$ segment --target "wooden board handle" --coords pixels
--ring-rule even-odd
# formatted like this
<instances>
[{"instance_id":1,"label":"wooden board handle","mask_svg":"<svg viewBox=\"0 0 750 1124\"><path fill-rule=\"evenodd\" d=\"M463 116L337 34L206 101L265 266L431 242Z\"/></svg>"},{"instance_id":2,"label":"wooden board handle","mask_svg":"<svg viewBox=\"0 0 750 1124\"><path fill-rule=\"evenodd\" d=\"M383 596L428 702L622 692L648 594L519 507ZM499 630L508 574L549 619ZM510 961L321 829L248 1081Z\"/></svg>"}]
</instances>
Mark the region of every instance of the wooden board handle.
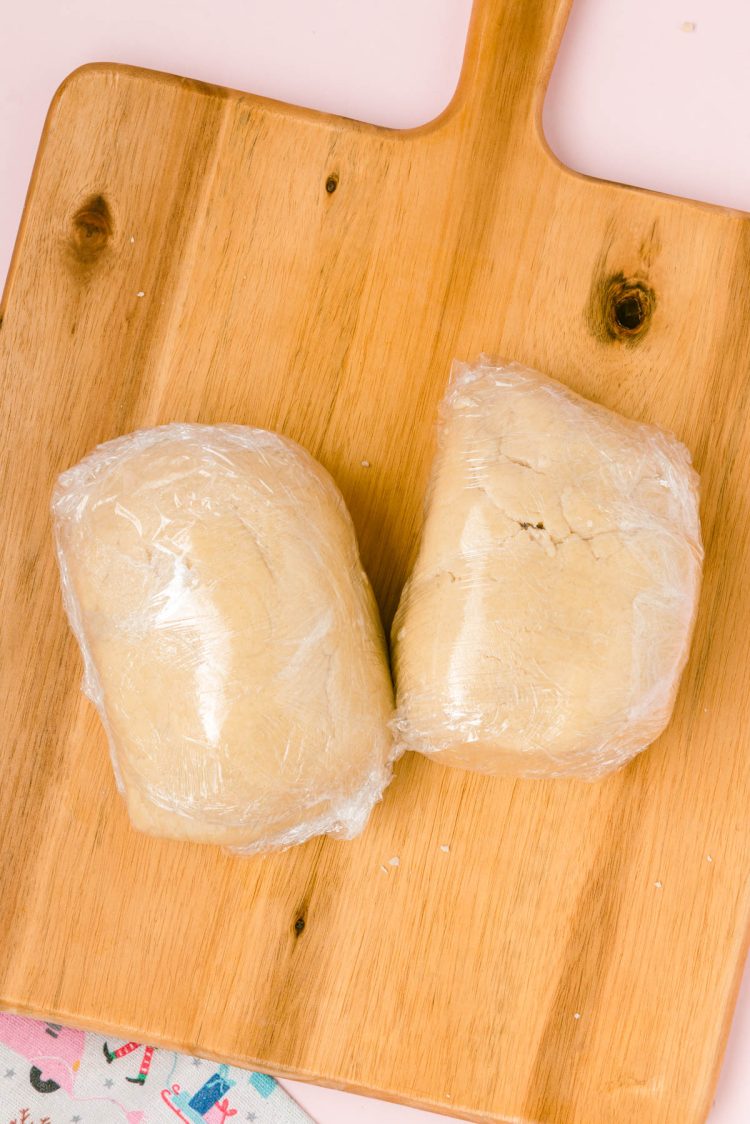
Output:
<instances>
[{"instance_id":1,"label":"wooden board handle","mask_svg":"<svg viewBox=\"0 0 750 1124\"><path fill-rule=\"evenodd\" d=\"M464 128L466 115L481 119L483 128L497 128L504 136L510 130L528 138L528 142L545 145L541 128L541 112L544 95L570 9L572 0L475 0L461 76L456 94L444 116L460 118Z\"/></svg>"}]
</instances>

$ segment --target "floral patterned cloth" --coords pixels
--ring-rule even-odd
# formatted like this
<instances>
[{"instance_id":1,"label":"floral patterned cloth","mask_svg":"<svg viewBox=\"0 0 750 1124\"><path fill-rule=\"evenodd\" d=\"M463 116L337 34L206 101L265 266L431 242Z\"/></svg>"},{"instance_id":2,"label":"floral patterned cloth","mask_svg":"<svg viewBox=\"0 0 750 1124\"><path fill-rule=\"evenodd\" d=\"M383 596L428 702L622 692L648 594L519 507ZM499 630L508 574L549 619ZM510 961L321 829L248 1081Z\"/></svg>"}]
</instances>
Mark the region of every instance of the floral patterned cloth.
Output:
<instances>
[{"instance_id":1,"label":"floral patterned cloth","mask_svg":"<svg viewBox=\"0 0 750 1124\"><path fill-rule=\"evenodd\" d=\"M175 1124L179 1121L194 1124L313 1124L310 1117L268 1076L133 1042L126 1043L57 1024L0 1013L0 1124Z\"/></svg>"}]
</instances>

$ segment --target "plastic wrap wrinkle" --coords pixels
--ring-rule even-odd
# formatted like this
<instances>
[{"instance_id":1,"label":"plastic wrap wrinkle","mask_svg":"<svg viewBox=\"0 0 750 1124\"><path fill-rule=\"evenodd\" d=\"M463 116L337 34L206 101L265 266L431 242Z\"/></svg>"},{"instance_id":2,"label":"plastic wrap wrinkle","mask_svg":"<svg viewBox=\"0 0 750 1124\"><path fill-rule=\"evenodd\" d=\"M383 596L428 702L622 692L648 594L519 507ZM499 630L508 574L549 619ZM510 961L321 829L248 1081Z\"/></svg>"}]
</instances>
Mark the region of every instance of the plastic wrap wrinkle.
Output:
<instances>
[{"instance_id":1,"label":"plastic wrap wrinkle","mask_svg":"<svg viewBox=\"0 0 750 1124\"><path fill-rule=\"evenodd\" d=\"M438 447L428 489L422 542L415 567L403 591L391 634L398 705L394 725L399 748L417 750L447 765L529 777L579 776L592 779L618 768L653 741L668 723L687 656L697 607L703 555L698 512L698 480L687 449L671 435L655 427L631 421L578 396L550 378L515 363L494 362L483 355L475 364L454 364L451 381L439 411Z\"/></svg>"},{"instance_id":2,"label":"plastic wrap wrinkle","mask_svg":"<svg viewBox=\"0 0 750 1124\"><path fill-rule=\"evenodd\" d=\"M51 503L65 608L84 657L84 690L98 708L106 732L118 785L135 827L155 834L223 844L243 853L286 847L325 833L348 839L361 831L390 778L393 743L388 727L393 701L385 647L374 597L360 563L352 523L338 489L323 468L296 443L263 430L243 426L171 424L107 442L59 478Z\"/></svg>"}]
</instances>

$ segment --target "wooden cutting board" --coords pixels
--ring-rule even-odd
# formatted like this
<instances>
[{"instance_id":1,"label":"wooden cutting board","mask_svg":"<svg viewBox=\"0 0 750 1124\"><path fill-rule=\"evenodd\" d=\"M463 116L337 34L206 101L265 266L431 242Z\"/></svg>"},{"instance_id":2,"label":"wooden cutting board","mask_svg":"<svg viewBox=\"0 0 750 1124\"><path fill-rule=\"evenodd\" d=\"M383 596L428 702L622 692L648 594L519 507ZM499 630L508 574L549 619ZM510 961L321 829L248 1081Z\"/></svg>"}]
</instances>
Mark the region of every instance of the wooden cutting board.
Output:
<instances>
[{"instance_id":1,"label":"wooden cutting board","mask_svg":"<svg viewBox=\"0 0 750 1124\"><path fill-rule=\"evenodd\" d=\"M372 127L169 76L109 65L86 66L65 81L50 110L4 300L0 346L3 452L3 710L0 1002L5 1007L285 1074L455 1112L475 1120L559 1124L691 1124L706 1118L747 945L750 856L750 665L750 221L744 215L587 179L557 164L541 137L539 110L569 1L478 0L460 90L440 120L408 133ZM118 799L98 718L79 690L81 662L61 609L47 507L54 478L97 443L139 427L174 420L245 422L277 429L304 443L333 472L353 512L365 560L388 623L416 547L436 409L453 357L470 358L482 350L533 364L608 407L670 428L690 446L702 475L706 570L698 628L673 722L659 742L627 769L599 784L492 780L406 757L364 836L351 844L322 839L274 857L248 859L135 834ZM637 85L623 93L622 113L649 112Z\"/></svg>"}]
</instances>

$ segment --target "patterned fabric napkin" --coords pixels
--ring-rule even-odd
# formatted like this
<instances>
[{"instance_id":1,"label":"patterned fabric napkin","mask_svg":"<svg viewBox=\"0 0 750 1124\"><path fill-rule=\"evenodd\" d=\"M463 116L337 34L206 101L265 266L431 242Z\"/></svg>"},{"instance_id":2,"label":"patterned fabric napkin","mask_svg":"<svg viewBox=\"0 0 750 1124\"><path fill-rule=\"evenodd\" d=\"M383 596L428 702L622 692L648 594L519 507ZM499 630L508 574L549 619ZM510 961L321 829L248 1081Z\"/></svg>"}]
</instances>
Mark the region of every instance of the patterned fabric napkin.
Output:
<instances>
[{"instance_id":1,"label":"patterned fabric napkin","mask_svg":"<svg viewBox=\"0 0 750 1124\"><path fill-rule=\"evenodd\" d=\"M0 1013L0 1124L178 1124L247 1124L313 1124L311 1118L291 1100L272 1077L133 1042L122 1042L56 1024Z\"/></svg>"}]
</instances>

